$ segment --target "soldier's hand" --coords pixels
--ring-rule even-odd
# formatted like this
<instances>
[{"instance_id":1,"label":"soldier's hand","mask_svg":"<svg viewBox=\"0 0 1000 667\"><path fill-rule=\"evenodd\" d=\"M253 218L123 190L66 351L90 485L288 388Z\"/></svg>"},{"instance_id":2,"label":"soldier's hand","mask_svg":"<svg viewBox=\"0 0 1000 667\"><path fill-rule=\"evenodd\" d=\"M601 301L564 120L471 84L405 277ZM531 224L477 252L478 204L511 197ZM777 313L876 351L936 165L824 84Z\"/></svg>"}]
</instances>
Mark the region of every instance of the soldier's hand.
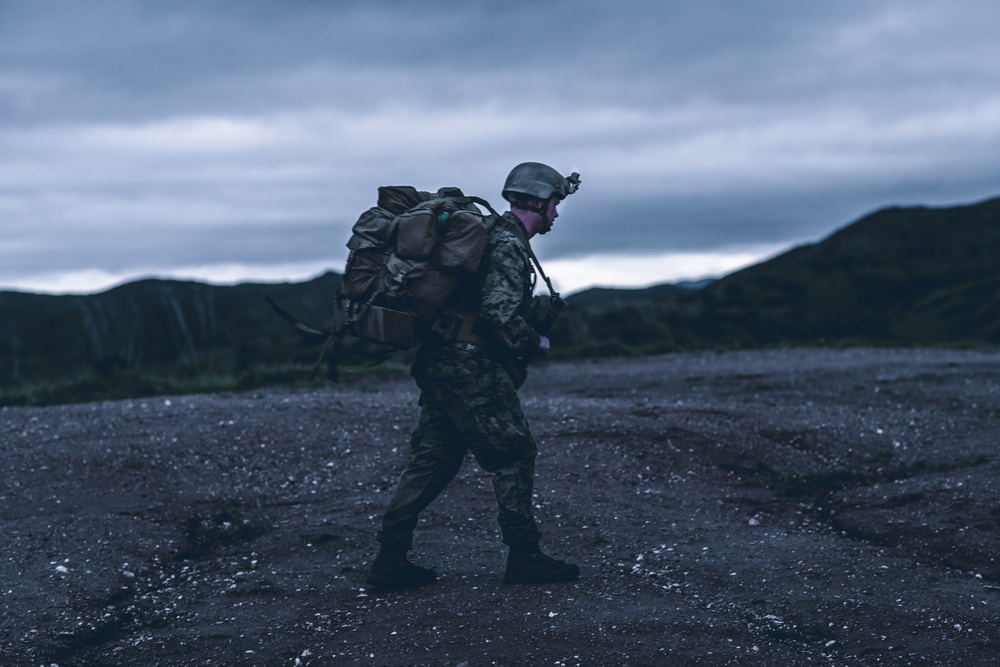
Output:
<instances>
[{"instance_id":1,"label":"soldier's hand","mask_svg":"<svg viewBox=\"0 0 1000 667\"><path fill-rule=\"evenodd\" d=\"M539 344L539 355L546 355L550 350L550 343L549 339L545 336L541 336Z\"/></svg>"}]
</instances>

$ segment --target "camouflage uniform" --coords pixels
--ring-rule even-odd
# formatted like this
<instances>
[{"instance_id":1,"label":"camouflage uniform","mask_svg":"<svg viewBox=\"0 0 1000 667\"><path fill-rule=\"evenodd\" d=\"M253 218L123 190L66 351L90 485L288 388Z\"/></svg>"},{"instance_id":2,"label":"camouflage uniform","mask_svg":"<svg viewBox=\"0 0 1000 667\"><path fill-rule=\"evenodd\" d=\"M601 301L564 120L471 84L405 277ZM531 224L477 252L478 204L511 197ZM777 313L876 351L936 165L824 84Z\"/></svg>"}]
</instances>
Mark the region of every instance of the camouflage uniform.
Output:
<instances>
[{"instance_id":1,"label":"camouflage uniform","mask_svg":"<svg viewBox=\"0 0 1000 667\"><path fill-rule=\"evenodd\" d=\"M409 458L383 518L377 541L385 547L409 551L419 515L441 492L459 471L467 450L471 451L480 466L492 474L504 544L517 548L536 548L540 535L531 511L537 445L519 401L509 368L524 368L539 348L540 337L521 316L531 299L533 272L523 241L501 223L492 228L480 269L480 283L455 297L474 310L490 335L490 346L476 346L428 338L423 342L411 371L420 389L420 419L411 437ZM508 213L504 219L523 233L520 220Z\"/></svg>"}]
</instances>

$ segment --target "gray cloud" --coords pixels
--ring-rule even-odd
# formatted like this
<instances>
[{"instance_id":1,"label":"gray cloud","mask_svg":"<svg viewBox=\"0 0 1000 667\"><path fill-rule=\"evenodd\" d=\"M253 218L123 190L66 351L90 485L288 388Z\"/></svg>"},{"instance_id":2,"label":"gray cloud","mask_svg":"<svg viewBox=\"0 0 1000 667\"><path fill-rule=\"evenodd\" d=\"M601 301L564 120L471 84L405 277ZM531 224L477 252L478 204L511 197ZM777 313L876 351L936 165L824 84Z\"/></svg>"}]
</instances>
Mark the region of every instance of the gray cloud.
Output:
<instances>
[{"instance_id":1,"label":"gray cloud","mask_svg":"<svg viewBox=\"0 0 1000 667\"><path fill-rule=\"evenodd\" d=\"M124 273L210 263L342 262L347 229L383 183L456 184L500 204L499 185L510 166L529 158L583 173L584 185L565 205L558 231L538 243L542 257L569 259L598 251L640 254L726 251L743 245L795 243L818 238L870 209L887 204L953 204L995 195L1000 174L1000 61L995 36L1000 6L983 0L936 0L816 3L775 0L752 2L421 2L46 2L3 0L0 10L0 282L7 285L31 273L91 268Z\"/></svg>"},{"instance_id":2,"label":"gray cloud","mask_svg":"<svg viewBox=\"0 0 1000 667\"><path fill-rule=\"evenodd\" d=\"M989 83L995 74L993 36L1000 9L986 2L846 2L804 7L798 2L711 3L605 2L416 3L131 2L43 3L7 1L0 51L13 70L61 83L58 90L80 95L71 107L32 110L74 116L86 112L99 116L222 111L247 113L306 104L376 106L404 92L426 101L455 92L462 101L519 93L535 101L659 108L699 99L728 104L815 104L819 102L864 103L923 91L927 83L947 86ZM346 82L347 86L315 87L322 80Z\"/></svg>"}]
</instances>

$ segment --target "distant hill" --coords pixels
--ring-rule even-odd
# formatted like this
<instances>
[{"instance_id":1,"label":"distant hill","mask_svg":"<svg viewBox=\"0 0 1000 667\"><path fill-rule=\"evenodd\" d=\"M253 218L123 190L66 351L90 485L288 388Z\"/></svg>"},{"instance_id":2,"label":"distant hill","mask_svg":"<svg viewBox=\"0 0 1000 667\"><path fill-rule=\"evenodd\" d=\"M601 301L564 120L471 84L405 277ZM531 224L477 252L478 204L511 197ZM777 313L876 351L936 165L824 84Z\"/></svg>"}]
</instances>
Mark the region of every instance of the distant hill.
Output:
<instances>
[{"instance_id":1,"label":"distant hill","mask_svg":"<svg viewBox=\"0 0 1000 667\"><path fill-rule=\"evenodd\" d=\"M865 217L815 244L802 246L766 262L727 276L705 290L702 313L720 320L734 318L741 323L733 329L753 344L854 339L890 343L1000 342L1000 198L974 205L950 208L887 208Z\"/></svg>"},{"instance_id":2,"label":"distant hill","mask_svg":"<svg viewBox=\"0 0 1000 667\"><path fill-rule=\"evenodd\" d=\"M670 285L627 293L616 290L574 301L579 307L558 323L552 337L561 339L556 356L644 353L687 349L794 344L1000 344L1000 198L972 205L947 208L886 208L864 217L816 243L798 247L768 261L740 270L697 290L682 290Z\"/></svg>"},{"instance_id":3,"label":"distant hill","mask_svg":"<svg viewBox=\"0 0 1000 667\"><path fill-rule=\"evenodd\" d=\"M37 395L41 386L47 391L52 383L69 383L85 392L112 385L121 387L120 392L157 393L156 383L169 382L165 389L178 386L178 377L186 387L211 382L216 378L221 382L274 365L314 362L323 342L322 337L305 335L276 316L260 297L264 292L271 295L292 313L317 327L332 326L332 296L340 283L339 275L329 273L305 283L261 284L218 286L186 281L144 280L126 284L99 294L54 296L0 291L0 395Z\"/></svg>"},{"instance_id":4,"label":"distant hill","mask_svg":"<svg viewBox=\"0 0 1000 667\"><path fill-rule=\"evenodd\" d=\"M577 307L624 305L637 305L667 301L686 295L695 290L701 289L714 282L712 279L694 282L684 282L658 285L638 289L594 287L573 294L566 298L567 302Z\"/></svg>"},{"instance_id":5,"label":"distant hill","mask_svg":"<svg viewBox=\"0 0 1000 667\"><path fill-rule=\"evenodd\" d=\"M570 306L552 331L554 358L646 354L680 350L808 344L979 345L1000 342L1000 198L972 205L947 208L887 208L864 217L816 243L798 247L775 258L707 283L668 284L637 290L593 288L567 297ZM261 384L305 375L322 348L323 337L303 334L276 316L259 297L266 292L302 320L321 328L332 324L332 297L341 280L335 273L302 283L215 286L183 281L144 280L88 296L53 296L0 291L0 403L55 401Z\"/></svg>"}]
</instances>

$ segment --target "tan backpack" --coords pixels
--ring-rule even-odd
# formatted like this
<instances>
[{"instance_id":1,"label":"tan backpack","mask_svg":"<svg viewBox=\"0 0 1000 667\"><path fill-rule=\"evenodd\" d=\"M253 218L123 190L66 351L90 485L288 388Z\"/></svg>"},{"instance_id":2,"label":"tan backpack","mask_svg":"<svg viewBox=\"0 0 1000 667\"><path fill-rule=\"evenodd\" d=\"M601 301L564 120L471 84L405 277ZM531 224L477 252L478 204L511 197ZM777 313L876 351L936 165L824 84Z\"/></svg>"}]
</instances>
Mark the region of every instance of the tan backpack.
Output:
<instances>
[{"instance_id":1,"label":"tan backpack","mask_svg":"<svg viewBox=\"0 0 1000 667\"><path fill-rule=\"evenodd\" d=\"M435 194L419 191L409 186L385 186L379 188L378 204L363 213L353 227L347 246L350 250L341 287L336 298L336 329L354 336L406 350L416 344L418 322L444 335L453 327L457 314L446 311L445 304L459 283L476 277L490 229L499 216L485 200L466 196L457 188L442 188ZM492 214L484 216L474 204L484 205Z\"/></svg>"},{"instance_id":2,"label":"tan backpack","mask_svg":"<svg viewBox=\"0 0 1000 667\"><path fill-rule=\"evenodd\" d=\"M327 341L313 369L314 377L332 344L336 359L345 334L398 349L409 349L418 343L420 331L433 332L442 338L481 344L489 343L474 333L475 314L457 312L446 305L449 298L461 281L476 280L491 227L507 222L484 199L465 195L457 188L442 188L434 194L406 186L380 186L377 205L360 214L347 245L350 250L342 282L335 299L333 329L323 331L300 322L265 294L264 298L279 316L306 333L327 336ZM550 292L544 317L538 296L526 316L539 333L546 334L565 304L542 269L522 231L507 226L521 241ZM477 205L487 208L489 215L482 214Z\"/></svg>"}]
</instances>

